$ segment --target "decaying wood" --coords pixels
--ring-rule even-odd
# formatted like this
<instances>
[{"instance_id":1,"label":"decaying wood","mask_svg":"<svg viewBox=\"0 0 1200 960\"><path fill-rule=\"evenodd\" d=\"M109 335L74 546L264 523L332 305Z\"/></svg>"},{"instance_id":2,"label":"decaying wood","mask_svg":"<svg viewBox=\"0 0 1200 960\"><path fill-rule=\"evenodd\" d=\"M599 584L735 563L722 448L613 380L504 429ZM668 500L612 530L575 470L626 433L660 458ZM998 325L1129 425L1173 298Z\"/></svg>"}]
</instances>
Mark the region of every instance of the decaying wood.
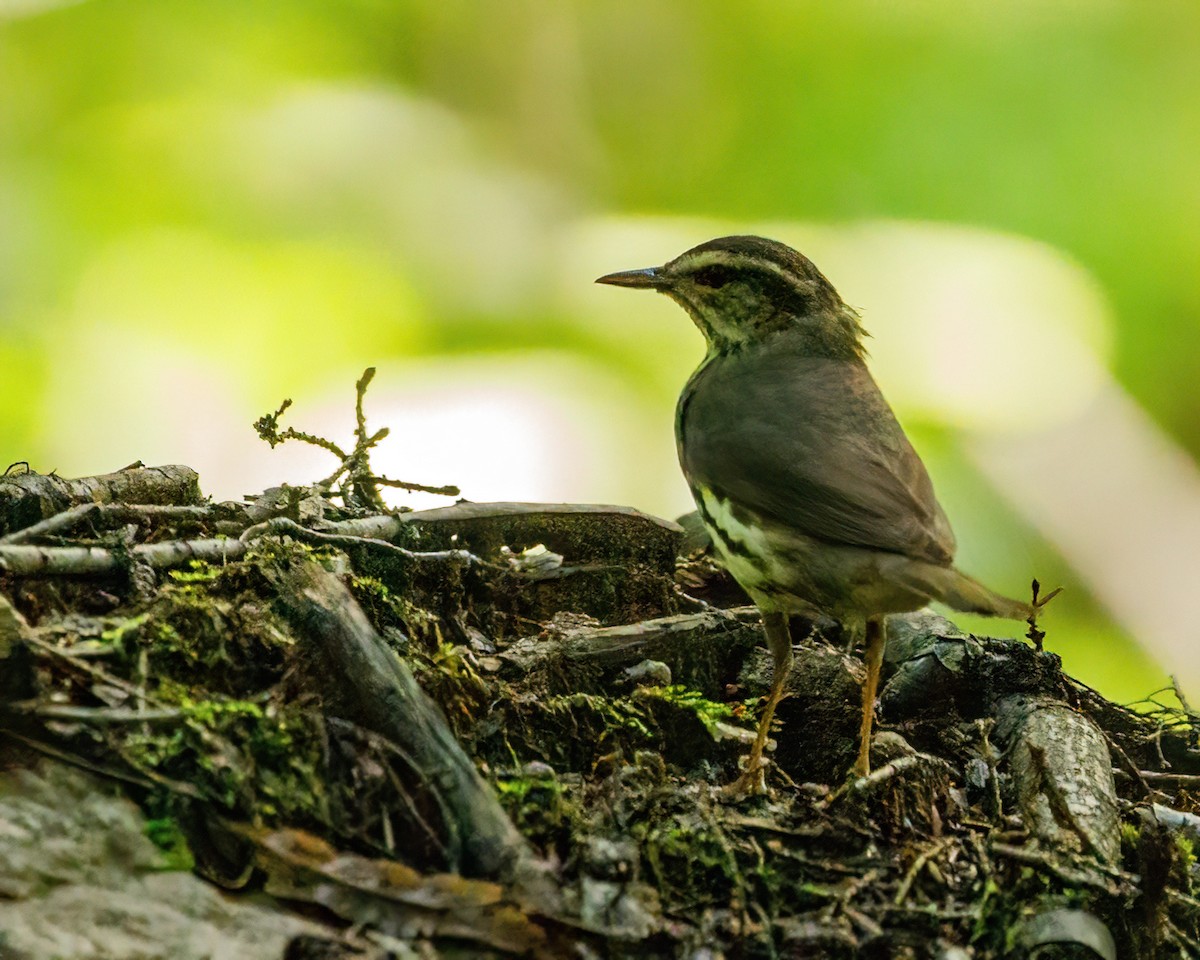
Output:
<instances>
[{"instance_id":1,"label":"decaying wood","mask_svg":"<svg viewBox=\"0 0 1200 960\"><path fill-rule=\"evenodd\" d=\"M211 506L110 503L99 503L91 502L67 509L31 526L22 528L0 538L0 544L19 544L43 537L64 535L87 520L95 519L110 522L134 523L143 521L178 520L207 520L212 518L216 510ZM236 509L237 505L228 505Z\"/></svg>"},{"instance_id":2,"label":"decaying wood","mask_svg":"<svg viewBox=\"0 0 1200 960\"><path fill-rule=\"evenodd\" d=\"M392 549L408 559L474 559L467 547L494 554L504 546L514 553L547 541L548 548L585 560L616 558L626 563L631 557L670 571L674 565L674 545L681 534L676 525L629 508L598 505L494 503L463 502L447 508L396 515L387 514L323 524L316 529L305 528L289 517L266 518L251 527L247 510L239 539L248 542L265 535L292 535L310 542L345 547L359 546ZM126 561L121 552L103 548L31 546L27 541L62 531L90 516L143 518L156 516L154 509L138 510L131 504L113 505L104 511L86 503L52 513L36 523L19 526L0 540L0 570L22 576L101 575L119 570ZM216 561L241 557L247 546L224 537L135 546L129 554L157 570L182 565L193 559ZM214 517L217 510L229 511L229 504L209 507L162 506L156 514L166 519ZM430 549L410 550L400 544L411 539L430 543ZM59 479L32 475L33 479L43 481ZM61 483L86 484L81 480Z\"/></svg>"},{"instance_id":3,"label":"decaying wood","mask_svg":"<svg viewBox=\"0 0 1200 960\"><path fill-rule=\"evenodd\" d=\"M1118 861L1120 850L1120 818L1109 750L1102 733L1091 720L1058 701L1018 696L1004 700L997 708L997 735L1008 751L1008 768L1015 781L1018 802L1028 829L1042 842L1061 849L1073 849L1094 855L1109 865Z\"/></svg>"},{"instance_id":4,"label":"decaying wood","mask_svg":"<svg viewBox=\"0 0 1200 960\"><path fill-rule=\"evenodd\" d=\"M1066 909L1055 909L1038 914L1022 923L1014 933L1014 941L1032 956L1051 958L1057 956L1079 956L1079 947L1085 948L1101 960L1117 960L1118 956L1116 945L1109 929L1100 919L1087 911ZM1055 952L1048 952L1048 947L1052 950L1056 945L1059 949Z\"/></svg>"},{"instance_id":5,"label":"decaying wood","mask_svg":"<svg viewBox=\"0 0 1200 960\"><path fill-rule=\"evenodd\" d=\"M459 549L432 551L413 551L377 537L369 537L349 534L342 532L346 524L330 524L323 530L308 529L289 517L274 517L244 529L240 536L241 541L251 542L265 536L289 536L305 543L330 546L341 549L359 549L378 550L407 560L434 561L458 561L466 563L479 563L479 559L468 551ZM393 532L398 533L401 527Z\"/></svg>"},{"instance_id":6,"label":"decaying wood","mask_svg":"<svg viewBox=\"0 0 1200 960\"><path fill-rule=\"evenodd\" d=\"M1176 831L1187 838L1194 844L1200 844L1200 815L1194 813L1177 810L1159 803L1151 804L1150 809L1143 809L1142 814L1144 819L1151 819L1170 830Z\"/></svg>"},{"instance_id":7,"label":"decaying wood","mask_svg":"<svg viewBox=\"0 0 1200 960\"><path fill-rule=\"evenodd\" d=\"M885 715L894 719L956 703L967 715L995 720L997 740L1007 756L1005 769L1013 778L1017 799L1027 827L1040 842L1065 850L1083 851L1111 864L1118 858L1120 818L1112 769L1113 761L1105 737L1095 722L1066 703L1067 688L1056 657L1015 643L1002 644L1004 655L997 658L986 644L962 634L942 618L919 614L912 617L896 617L889 621L895 642L889 651L895 671L882 696Z\"/></svg>"},{"instance_id":8,"label":"decaying wood","mask_svg":"<svg viewBox=\"0 0 1200 960\"><path fill-rule=\"evenodd\" d=\"M729 675L732 664L741 660L762 638L757 612L750 608L732 611L718 611L674 616L613 627L585 626L552 631L552 637L528 637L511 644L500 657L509 671L523 675L542 669L555 679L553 689L562 692L589 688L603 689L628 669L646 660L664 663L670 671L670 682L683 683L710 696L718 695L715 678Z\"/></svg>"}]
</instances>

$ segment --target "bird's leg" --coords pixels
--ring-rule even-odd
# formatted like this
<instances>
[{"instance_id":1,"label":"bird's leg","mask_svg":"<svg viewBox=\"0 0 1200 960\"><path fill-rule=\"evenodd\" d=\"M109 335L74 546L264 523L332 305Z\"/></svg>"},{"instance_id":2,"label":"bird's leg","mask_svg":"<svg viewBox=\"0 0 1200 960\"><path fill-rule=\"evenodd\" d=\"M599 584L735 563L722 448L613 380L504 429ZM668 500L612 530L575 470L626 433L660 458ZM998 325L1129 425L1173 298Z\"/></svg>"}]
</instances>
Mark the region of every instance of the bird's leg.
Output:
<instances>
[{"instance_id":1,"label":"bird's leg","mask_svg":"<svg viewBox=\"0 0 1200 960\"><path fill-rule=\"evenodd\" d=\"M771 689L759 723L757 733L741 775L722 791L728 796L734 798L762 792L765 788L762 759L776 707L782 698L783 692L793 659L791 636L787 616L781 613L763 613L764 629L773 661L773 672Z\"/></svg>"},{"instance_id":2,"label":"bird's leg","mask_svg":"<svg viewBox=\"0 0 1200 960\"><path fill-rule=\"evenodd\" d=\"M871 617L866 622L866 638L865 657L866 675L862 688L862 717L860 731L860 744L858 756L854 771L857 776L862 777L870 773L870 752L875 703L886 638L885 627L882 617Z\"/></svg>"}]
</instances>

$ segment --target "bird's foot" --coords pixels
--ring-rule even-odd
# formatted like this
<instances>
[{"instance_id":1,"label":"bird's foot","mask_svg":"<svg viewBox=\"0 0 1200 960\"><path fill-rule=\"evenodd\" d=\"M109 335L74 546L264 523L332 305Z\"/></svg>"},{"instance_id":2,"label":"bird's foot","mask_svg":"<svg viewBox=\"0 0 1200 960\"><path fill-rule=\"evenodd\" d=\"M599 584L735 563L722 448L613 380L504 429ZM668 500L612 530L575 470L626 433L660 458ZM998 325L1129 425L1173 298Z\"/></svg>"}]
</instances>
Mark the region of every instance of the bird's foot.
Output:
<instances>
[{"instance_id":1,"label":"bird's foot","mask_svg":"<svg viewBox=\"0 0 1200 960\"><path fill-rule=\"evenodd\" d=\"M737 779L718 790L720 799L729 802L739 801L749 796L757 796L768 792L765 778L767 762L759 758L755 761L752 757Z\"/></svg>"}]
</instances>

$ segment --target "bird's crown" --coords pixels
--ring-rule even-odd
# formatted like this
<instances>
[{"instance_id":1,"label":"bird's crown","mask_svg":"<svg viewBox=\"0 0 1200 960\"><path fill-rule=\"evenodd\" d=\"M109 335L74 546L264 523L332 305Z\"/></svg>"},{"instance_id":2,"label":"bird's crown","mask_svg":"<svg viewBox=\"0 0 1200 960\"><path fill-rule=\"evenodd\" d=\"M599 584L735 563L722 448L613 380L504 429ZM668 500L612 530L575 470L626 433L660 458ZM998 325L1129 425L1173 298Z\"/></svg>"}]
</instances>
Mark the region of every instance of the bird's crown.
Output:
<instances>
[{"instance_id":1,"label":"bird's crown","mask_svg":"<svg viewBox=\"0 0 1200 960\"><path fill-rule=\"evenodd\" d=\"M690 249L660 267L621 272L601 277L598 282L624 286L650 288L667 294L687 310L708 341L710 351L722 352L763 340L776 333L791 333L809 342L804 345L815 355L862 357L861 339L864 333L853 310L845 305L833 286L807 257L779 242L756 236L729 236L711 240Z\"/></svg>"}]
</instances>

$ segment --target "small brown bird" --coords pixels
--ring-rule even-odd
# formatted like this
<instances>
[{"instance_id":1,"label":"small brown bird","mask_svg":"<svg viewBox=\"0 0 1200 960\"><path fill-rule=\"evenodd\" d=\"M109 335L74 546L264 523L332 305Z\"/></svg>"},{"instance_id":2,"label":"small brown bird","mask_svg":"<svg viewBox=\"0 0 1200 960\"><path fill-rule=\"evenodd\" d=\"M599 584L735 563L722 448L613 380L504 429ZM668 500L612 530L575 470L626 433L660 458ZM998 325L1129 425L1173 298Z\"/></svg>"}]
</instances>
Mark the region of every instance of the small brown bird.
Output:
<instances>
[{"instance_id":1,"label":"small brown bird","mask_svg":"<svg viewBox=\"0 0 1200 960\"><path fill-rule=\"evenodd\" d=\"M660 267L609 274L596 282L661 291L683 306L707 340L707 355L685 386L676 410L678 456L701 516L724 563L760 609L774 664L773 684L744 773L730 789L736 793L762 790L762 752L793 659L788 615L823 613L838 620L852 637L865 639L866 680L863 684L860 746L855 772L868 773L871 730L885 638L885 614L917 609L936 599L958 610L1016 619L1032 618L1036 607L995 593L952 566L956 541L926 471L866 367L859 316L809 260L784 244L754 236L731 236L703 243Z\"/></svg>"}]
</instances>

